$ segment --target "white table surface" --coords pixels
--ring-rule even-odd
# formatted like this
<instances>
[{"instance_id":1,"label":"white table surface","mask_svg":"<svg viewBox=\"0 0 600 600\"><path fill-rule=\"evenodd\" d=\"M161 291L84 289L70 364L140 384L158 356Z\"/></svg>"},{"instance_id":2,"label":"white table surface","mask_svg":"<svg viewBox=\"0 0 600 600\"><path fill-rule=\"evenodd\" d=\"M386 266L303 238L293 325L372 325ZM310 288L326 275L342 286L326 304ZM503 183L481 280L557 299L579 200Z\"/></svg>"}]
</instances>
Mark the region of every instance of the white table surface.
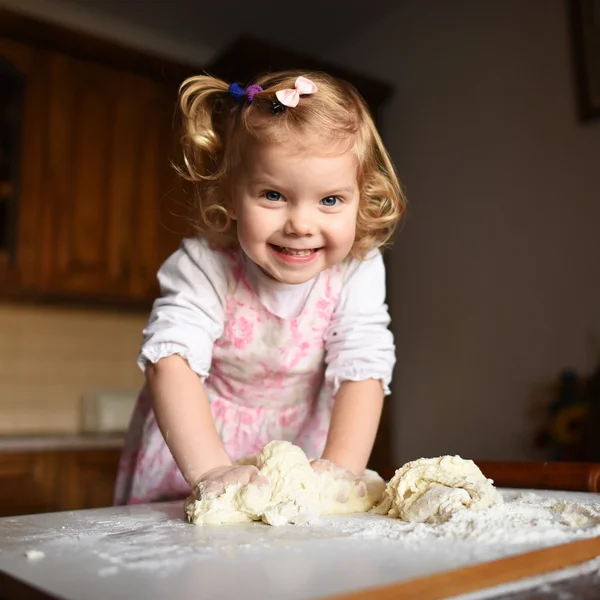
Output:
<instances>
[{"instance_id":1,"label":"white table surface","mask_svg":"<svg viewBox=\"0 0 600 600\"><path fill-rule=\"evenodd\" d=\"M383 585L523 552L540 546L485 544L444 539L430 540L423 544L403 542L402 537L368 535L368 525L389 518L366 514L323 518L320 523L307 526L270 527L259 523L205 527L191 525L184 521L181 502L58 513L0 519L0 570L65 600L99 600L128 598L181 600L209 598L232 599L246 598L275 599L311 599ZM597 494L534 491L536 493L575 499L598 500ZM44 557L37 560L26 558L26 552L43 551ZM505 497L515 492L503 490Z\"/></svg>"}]
</instances>

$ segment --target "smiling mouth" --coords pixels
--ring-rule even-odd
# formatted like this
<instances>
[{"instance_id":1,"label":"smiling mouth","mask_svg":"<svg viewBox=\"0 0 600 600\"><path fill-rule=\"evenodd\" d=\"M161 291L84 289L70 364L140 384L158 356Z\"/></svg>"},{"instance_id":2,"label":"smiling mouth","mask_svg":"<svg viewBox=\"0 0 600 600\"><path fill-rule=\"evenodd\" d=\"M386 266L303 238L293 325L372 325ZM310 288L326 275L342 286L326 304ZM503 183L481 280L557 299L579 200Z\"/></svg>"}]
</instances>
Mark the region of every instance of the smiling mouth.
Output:
<instances>
[{"instance_id":1,"label":"smiling mouth","mask_svg":"<svg viewBox=\"0 0 600 600\"><path fill-rule=\"evenodd\" d=\"M274 244L270 244L275 250L283 254L286 254L292 256L300 256L298 257L308 256L321 249L320 248L308 249L298 249L286 247L279 246Z\"/></svg>"}]
</instances>

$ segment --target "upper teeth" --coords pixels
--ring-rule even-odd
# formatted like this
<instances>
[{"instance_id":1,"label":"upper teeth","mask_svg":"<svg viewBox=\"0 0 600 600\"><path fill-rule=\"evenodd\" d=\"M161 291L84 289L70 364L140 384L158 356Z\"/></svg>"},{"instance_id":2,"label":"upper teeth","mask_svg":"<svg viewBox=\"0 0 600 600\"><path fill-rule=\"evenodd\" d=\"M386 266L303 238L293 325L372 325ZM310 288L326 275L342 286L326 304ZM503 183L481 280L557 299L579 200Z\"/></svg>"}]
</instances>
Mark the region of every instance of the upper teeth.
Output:
<instances>
[{"instance_id":1,"label":"upper teeth","mask_svg":"<svg viewBox=\"0 0 600 600\"><path fill-rule=\"evenodd\" d=\"M300 256L306 256L312 253L314 251L310 249L296 249L284 247L279 247L280 251L286 253L293 255Z\"/></svg>"}]
</instances>

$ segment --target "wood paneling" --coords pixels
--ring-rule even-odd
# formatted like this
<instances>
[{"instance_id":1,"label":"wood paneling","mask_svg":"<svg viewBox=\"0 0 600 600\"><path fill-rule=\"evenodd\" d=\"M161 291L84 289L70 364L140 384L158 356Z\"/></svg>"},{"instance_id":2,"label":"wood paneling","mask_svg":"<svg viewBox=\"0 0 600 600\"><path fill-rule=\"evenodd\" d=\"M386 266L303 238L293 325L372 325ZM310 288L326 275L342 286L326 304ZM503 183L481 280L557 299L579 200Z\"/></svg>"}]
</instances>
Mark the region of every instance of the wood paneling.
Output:
<instances>
[{"instance_id":1,"label":"wood paneling","mask_svg":"<svg viewBox=\"0 0 600 600\"><path fill-rule=\"evenodd\" d=\"M120 451L116 450L72 450L74 451L0 453L0 517L67 510L73 510L111 506Z\"/></svg>"},{"instance_id":2,"label":"wood paneling","mask_svg":"<svg viewBox=\"0 0 600 600\"><path fill-rule=\"evenodd\" d=\"M0 517L9 515L59 511L58 468L56 455L51 453L24 453L6 454L0 453Z\"/></svg>"}]
</instances>

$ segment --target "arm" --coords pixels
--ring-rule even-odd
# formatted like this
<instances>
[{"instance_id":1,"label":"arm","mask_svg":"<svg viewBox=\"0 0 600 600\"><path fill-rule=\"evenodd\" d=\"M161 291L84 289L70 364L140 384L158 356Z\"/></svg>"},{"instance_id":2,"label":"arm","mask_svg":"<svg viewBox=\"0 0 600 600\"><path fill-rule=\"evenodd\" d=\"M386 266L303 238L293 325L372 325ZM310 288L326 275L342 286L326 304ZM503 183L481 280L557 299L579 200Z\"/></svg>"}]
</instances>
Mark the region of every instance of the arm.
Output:
<instances>
[{"instance_id":1,"label":"arm","mask_svg":"<svg viewBox=\"0 0 600 600\"><path fill-rule=\"evenodd\" d=\"M193 486L205 472L217 467L231 464L215 428L207 396L202 381L210 371L214 341L222 334L224 319L223 309L227 286L226 270L216 254L202 241L190 239L183 242L179 250L174 253L159 270L158 276L162 294L155 302L146 328L138 362L146 376L158 425L165 440L186 481Z\"/></svg>"},{"instance_id":2,"label":"arm","mask_svg":"<svg viewBox=\"0 0 600 600\"><path fill-rule=\"evenodd\" d=\"M363 262L355 261L349 265L339 302L325 336L327 368L325 374L326 380L333 386L335 398L327 441L322 457L357 474L362 474L371 453L382 410L384 395L389 394L389 386L395 361L395 348L392 334L388 327L390 319L385 299L385 269L381 253L375 252Z\"/></svg>"},{"instance_id":3,"label":"arm","mask_svg":"<svg viewBox=\"0 0 600 600\"><path fill-rule=\"evenodd\" d=\"M153 407L160 430L173 456L185 479L191 486L195 486L205 473L218 467L231 466L231 461L215 428L207 396L200 379L191 369L183 358L177 355L171 355L147 367L146 372L148 384L153 398Z\"/></svg>"},{"instance_id":4,"label":"arm","mask_svg":"<svg viewBox=\"0 0 600 600\"><path fill-rule=\"evenodd\" d=\"M326 444L323 455L323 459L329 460L335 464L345 468L357 475L362 474L366 466L373 447L383 405L383 389L379 380L368 379L363 381L346 381L342 383L336 396Z\"/></svg>"}]
</instances>

